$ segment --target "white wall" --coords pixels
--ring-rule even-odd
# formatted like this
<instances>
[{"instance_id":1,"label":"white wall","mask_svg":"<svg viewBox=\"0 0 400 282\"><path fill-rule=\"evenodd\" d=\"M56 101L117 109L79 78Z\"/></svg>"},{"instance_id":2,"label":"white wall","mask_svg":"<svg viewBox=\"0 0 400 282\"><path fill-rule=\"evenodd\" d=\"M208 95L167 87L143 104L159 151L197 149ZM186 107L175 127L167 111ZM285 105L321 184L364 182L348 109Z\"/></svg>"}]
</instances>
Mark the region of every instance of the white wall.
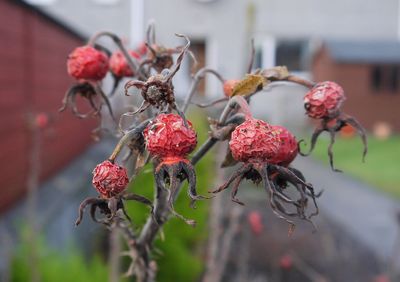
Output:
<instances>
[{"instance_id":1,"label":"white wall","mask_svg":"<svg viewBox=\"0 0 400 282\"><path fill-rule=\"evenodd\" d=\"M174 32L186 34L191 38L205 40L206 44L206 65L219 71L225 76L229 78L239 78L243 75L247 61L249 43L245 41L246 35L246 6L247 1L239 0L220 0L209 4L199 3L193 0L146 0L145 15L146 21L152 18L156 20L157 40L161 43L174 46L181 42L174 37ZM210 78L207 88L207 95L215 97L221 95L221 88L216 86L217 81Z\"/></svg>"},{"instance_id":2,"label":"white wall","mask_svg":"<svg viewBox=\"0 0 400 282\"><path fill-rule=\"evenodd\" d=\"M256 19L257 34L269 34L282 37L321 37L357 39L396 39L398 26L398 0L303 0L299 1L287 0L254 0L257 10Z\"/></svg>"}]
</instances>

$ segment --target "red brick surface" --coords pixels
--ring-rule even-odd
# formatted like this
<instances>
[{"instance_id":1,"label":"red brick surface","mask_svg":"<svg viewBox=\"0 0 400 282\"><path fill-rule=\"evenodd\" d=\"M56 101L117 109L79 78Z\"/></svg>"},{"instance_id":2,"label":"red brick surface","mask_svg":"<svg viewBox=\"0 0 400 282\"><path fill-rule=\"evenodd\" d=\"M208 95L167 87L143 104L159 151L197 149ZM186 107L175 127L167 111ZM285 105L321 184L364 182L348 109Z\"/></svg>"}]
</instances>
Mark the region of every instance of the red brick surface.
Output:
<instances>
[{"instance_id":1,"label":"red brick surface","mask_svg":"<svg viewBox=\"0 0 400 282\"><path fill-rule=\"evenodd\" d=\"M81 40L36 12L20 4L15 4L10 1L0 1L0 145L0 169L2 177L2 183L0 193L0 212L9 207L25 194L26 188L27 176L29 172L28 162L31 145L31 134L27 125L27 119L28 113L45 112L51 116L51 123L43 132L42 137L43 141L42 150L41 181L54 174L84 150L91 142L90 131L96 125L94 120L79 120L67 112L58 115L57 109L61 106L61 101L66 90L74 81L68 77L66 70L66 59L69 52L75 47L82 44Z\"/></svg>"}]
</instances>

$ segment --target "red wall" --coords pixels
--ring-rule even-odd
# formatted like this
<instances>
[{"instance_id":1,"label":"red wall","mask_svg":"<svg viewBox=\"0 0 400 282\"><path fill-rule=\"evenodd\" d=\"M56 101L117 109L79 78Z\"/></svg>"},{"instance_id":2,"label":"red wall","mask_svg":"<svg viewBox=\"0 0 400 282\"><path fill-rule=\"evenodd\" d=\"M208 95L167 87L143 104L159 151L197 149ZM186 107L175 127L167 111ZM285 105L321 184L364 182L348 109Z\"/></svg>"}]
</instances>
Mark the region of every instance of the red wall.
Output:
<instances>
[{"instance_id":1,"label":"red wall","mask_svg":"<svg viewBox=\"0 0 400 282\"><path fill-rule=\"evenodd\" d=\"M0 192L0 212L9 207L26 192L26 186L28 171L28 162L31 145L31 134L28 127L27 114L33 112L45 112L52 117L52 121L47 129L43 130L43 135L41 174L41 180L47 178L59 170L85 149L91 142L90 132L97 122L93 120L79 120L69 113L58 114L57 110L61 105L61 101L66 90L73 82L66 73L66 59L69 52L75 47L82 44L81 39L29 8L21 4L15 4L10 1L0 1L0 149L0 169L2 178Z\"/></svg>"}]
</instances>

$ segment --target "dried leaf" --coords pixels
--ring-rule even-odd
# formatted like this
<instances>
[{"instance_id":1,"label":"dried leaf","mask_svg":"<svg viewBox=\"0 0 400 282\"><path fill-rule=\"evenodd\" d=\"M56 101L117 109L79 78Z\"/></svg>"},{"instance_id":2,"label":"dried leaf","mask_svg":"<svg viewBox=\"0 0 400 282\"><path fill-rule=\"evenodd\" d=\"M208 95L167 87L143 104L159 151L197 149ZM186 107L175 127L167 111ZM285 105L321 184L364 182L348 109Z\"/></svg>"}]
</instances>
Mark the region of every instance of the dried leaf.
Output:
<instances>
[{"instance_id":1,"label":"dried leaf","mask_svg":"<svg viewBox=\"0 0 400 282\"><path fill-rule=\"evenodd\" d=\"M261 75L251 74L247 74L244 79L237 83L233 89L232 93L232 97L237 95L244 96L249 96L262 89L267 83L267 81L265 77Z\"/></svg>"}]
</instances>

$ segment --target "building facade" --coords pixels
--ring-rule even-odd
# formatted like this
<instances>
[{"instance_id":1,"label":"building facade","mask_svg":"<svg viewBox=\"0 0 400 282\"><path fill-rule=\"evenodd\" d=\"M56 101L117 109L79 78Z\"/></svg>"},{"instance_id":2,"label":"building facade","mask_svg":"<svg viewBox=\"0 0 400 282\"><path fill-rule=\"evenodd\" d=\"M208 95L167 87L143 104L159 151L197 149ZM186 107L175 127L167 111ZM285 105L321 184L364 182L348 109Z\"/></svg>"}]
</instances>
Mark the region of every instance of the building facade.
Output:
<instances>
[{"instance_id":1,"label":"building facade","mask_svg":"<svg viewBox=\"0 0 400 282\"><path fill-rule=\"evenodd\" d=\"M344 105L344 111L349 114L355 116L367 129L372 130L379 124L385 124L394 130L400 133L400 121L398 110L400 103L400 43L395 41L377 41L373 42L369 41L336 41L325 41L314 55L312 66L312 71L314 78L318 81L331 80L340 84L345 90L347 99Z\"/></svg>"}]
</instances>

